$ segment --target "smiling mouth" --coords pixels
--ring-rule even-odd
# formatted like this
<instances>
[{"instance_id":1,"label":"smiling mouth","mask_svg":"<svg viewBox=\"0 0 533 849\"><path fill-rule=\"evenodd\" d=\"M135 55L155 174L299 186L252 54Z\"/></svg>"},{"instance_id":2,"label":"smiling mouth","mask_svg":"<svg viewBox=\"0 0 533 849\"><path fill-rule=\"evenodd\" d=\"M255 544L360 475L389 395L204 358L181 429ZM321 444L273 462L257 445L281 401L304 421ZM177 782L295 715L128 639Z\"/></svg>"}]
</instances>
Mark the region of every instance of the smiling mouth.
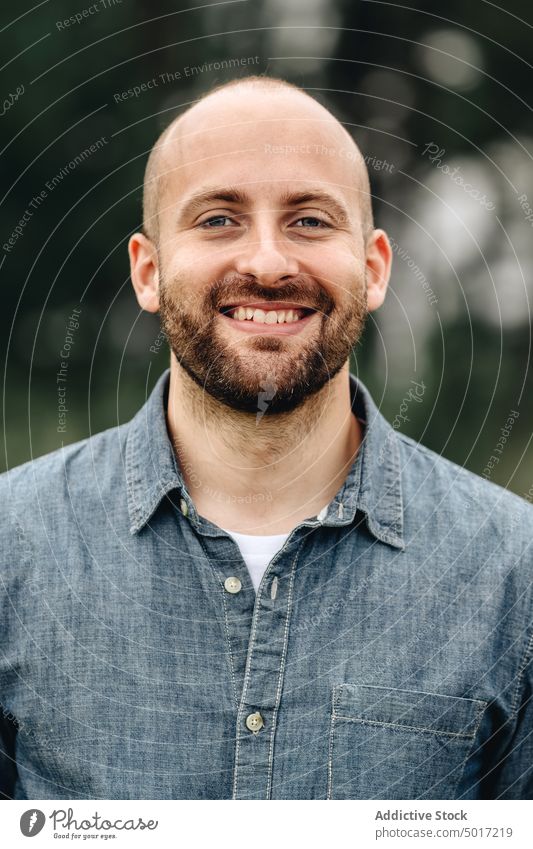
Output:
<instances>
[{"instance_id":1,"label":"smiling mouth","mask_svg":"<svg viewBox=\"0 0 533 849\"><path fill-rule=\"evenodd\" d=\"M259 305L227 305L220 308L219 312L228 317L236 321L257 324L275 325L284 324L292 324L297 322L316 312L314 309L295 305L274 305L264 304L260 306Z\"/></svg>"}]
</instances>

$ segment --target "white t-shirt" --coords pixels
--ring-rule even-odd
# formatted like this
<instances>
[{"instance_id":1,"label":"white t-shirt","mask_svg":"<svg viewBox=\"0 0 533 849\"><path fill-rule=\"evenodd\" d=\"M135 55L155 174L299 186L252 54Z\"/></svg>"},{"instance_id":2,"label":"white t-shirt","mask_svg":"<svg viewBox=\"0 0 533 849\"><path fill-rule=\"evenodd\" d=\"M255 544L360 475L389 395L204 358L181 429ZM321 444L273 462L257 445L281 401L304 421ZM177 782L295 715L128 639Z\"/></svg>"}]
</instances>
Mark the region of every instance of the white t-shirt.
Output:
<instances>
[{"instance_id":1,"label":"white t-shirt","mask_svg":"<svg viewBox=\"0 0 533 849\"><path fill-rule=\"evenodd\" d=\"M256 593L262 577L269 563L273 557L281 548L288 537L289 533L282 534L261 536L237 533L223 528L237 543L241 552L243 558L248 568Z\"/></svg>"}]
</instances>

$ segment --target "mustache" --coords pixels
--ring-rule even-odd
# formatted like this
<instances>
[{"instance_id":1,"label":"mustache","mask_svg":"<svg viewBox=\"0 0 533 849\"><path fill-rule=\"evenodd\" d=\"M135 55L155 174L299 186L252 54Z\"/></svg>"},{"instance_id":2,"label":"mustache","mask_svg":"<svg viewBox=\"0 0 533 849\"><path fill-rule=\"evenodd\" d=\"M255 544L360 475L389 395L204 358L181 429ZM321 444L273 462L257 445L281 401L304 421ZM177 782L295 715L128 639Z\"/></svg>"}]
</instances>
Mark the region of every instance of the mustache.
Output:
<instances>
[{"instance_id":1,"label":"mustache","mask_svg":"<svg viewBox=\"0 0 533 849\"><path fill-rule=\"evenodd\" d=\"M327 315L334 308L334 302L330 295L322 288L311 284L306 277L296 277L283 284L279 283L274 286L262 286L253 275L245 275L231 274L215 282L211 288L207 298L212 309L216 311L225 304L235 300L247 299L251 301L285 301L305 304Z\"/></svg>"}]
</instances>

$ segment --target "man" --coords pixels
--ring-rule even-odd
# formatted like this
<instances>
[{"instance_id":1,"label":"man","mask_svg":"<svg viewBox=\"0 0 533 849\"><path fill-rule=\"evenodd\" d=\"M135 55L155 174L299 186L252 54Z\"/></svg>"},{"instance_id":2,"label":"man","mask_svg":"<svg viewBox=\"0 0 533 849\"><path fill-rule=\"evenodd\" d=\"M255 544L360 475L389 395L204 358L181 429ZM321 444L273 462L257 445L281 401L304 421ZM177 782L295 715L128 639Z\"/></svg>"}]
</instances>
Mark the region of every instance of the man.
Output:
<instances>
[{"instance_id":1,"label":"man","mask_svg":"<svg viewBox=\"0 0 533 849\"><path fill-rule=\"evenodd\" d=\"M212 91L170 125L151 151L145 178L144 232L132 236L129 246L133 284L141 309L159 313L171 350L171 366L133 421L14 470L1 479L5 498L1 610L0 698L4 711L4 795L17 798L457 799L532 798L532 724L531 507L526 502L446 461L393 429L381 416L364 385L349 372L349 354L360 337L365 317L385 300L392 253L386 233L373 227L368 179L360 151L334 117L310 96L283 81L249 78Z\"/></svg>"}]
</instances>

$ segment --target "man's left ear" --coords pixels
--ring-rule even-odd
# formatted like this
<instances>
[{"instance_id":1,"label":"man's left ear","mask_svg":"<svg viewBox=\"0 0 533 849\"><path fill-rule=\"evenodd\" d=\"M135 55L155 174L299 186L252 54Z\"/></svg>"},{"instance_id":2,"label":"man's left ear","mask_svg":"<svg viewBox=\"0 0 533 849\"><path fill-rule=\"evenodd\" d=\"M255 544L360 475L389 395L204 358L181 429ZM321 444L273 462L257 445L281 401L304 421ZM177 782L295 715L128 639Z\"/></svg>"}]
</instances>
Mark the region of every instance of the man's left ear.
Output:
<instances>
[{"instance_id":1,"label":"man's left ear","mask_svg":"<svg viewBox=\"0 0 533 849\"><path fill-rule=\"evenodd\" d=\"M374 229L368 239L366 250L366 275L368 311L377 310L384 302L391 271L392 259L392 250L386 232L380 229Z\"/></svg>"}]
</instances>

